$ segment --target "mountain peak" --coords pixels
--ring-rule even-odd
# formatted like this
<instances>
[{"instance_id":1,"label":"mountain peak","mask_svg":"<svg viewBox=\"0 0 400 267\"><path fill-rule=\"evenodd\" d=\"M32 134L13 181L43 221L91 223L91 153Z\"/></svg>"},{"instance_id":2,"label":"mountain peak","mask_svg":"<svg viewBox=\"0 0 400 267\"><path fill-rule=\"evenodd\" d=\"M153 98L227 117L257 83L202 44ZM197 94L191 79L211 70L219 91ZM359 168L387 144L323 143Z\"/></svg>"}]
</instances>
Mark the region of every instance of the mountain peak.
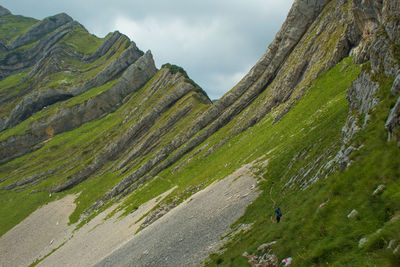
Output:
<instances>
[{"instance_id":1,"label":"mountain peak","mask_svg":"<svg viewBox=\"0 0 400 267\"><path fill-rule=\"evenodd\" d=\"M0 17L3 16L11 14L11 12L7 9L0 5Z\"/></svg>"},{"instance_id":2,"label":"mountain peak","mask_svg":"<svg viewBox=\"0 0 400 267\"><path fill-rule=\"evenodd\" d=\"M62 21L69 22L73 21L73 18L66 13L62 12L62 13L57 14L53 16L48 17L45 19L56 20L60 20Z\"/></svg>"}]
</instances>

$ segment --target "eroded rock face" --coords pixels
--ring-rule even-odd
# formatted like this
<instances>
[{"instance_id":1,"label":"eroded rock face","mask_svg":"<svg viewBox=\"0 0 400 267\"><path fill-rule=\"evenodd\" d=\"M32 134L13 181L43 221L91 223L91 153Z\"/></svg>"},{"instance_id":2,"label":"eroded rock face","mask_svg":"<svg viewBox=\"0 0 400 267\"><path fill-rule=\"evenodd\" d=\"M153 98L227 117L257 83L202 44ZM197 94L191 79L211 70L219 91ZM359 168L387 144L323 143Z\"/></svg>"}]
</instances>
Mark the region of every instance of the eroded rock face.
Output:
<instances>
[{"instance_id":1,"label":"eroded rock face","mask_svg":"<svg viewBox=\"0 0 400 267\"><path fill-rule=\"evenodd\" d=\"M194 89L193 85L184 81L186 79L178 73L175 79L169 75L165 76L165 78L176 86L173 91L164 96L155 104L154 108L144 115L139 121L135 123L123 134L116 140L106 146L101 154L96 157L89 166L85 168L80 172L68 178L66 182L54 189L55 192L63 191L81 182L86 179L97 170L110 160L114 160L119 157L122 153L135 145L147 132L155 123L162 114L168 110L176 102ZM98 203L103 203L103 201L115 196L123 191L135 181L154 167L158 163L166 158L169 154L162 149L161 152L157 153L158 156L146 162L134 173L125 178L122 182L107 193ZM179 109L176 113L177 119L178 120L185 115ZM130 155L130 160L133 160L133 155ZM169 70L163 69L164 73ZM161 129L166 127L161 126ZM166 124L170 123L168 120Z\"/></svg>"},{"instance_id":2,"label":"eroded rock face","mask_svg":"<svg viewBox=\"0 0 400 267\"><path fill-rule=\"evenodd\" d=\"M105 68L97 75L92 79L83 84L83 86L77 88L72 91L74 95L80 94L92 88L100 86L105 83L116 78L120 74L124 71L133 63L140 57L143 55L143 52L139 50L133 41L128 48L121 54L121 56L114 60Z\"/></svg>"},{"instance_id":3,"label":"eroded rock face","mask_svg":"<svg viewBox=\"0 0 400 267\"><path fill-rule=\"evenodd\" d=\"M375 107L378 102L376 95L379 84L371 80L371 76L367 73L363 72L357 80L353 82L353 84L346 93L346 97L349 102L351 110L358 110L359 114L367 114L374 107Z\"/></svg>"},{"instance_id":4,"label":"eroded rock face","mask_svg":"<svg viewBox=\"0 0 400 267\"><path fill-rule=\"evenodd\" d=\"M400 92L400 73L398 73L394 82L391 90L391 94L394 96L397 96Z\"/></svg>"},{"instance_id":5,"label":"eroded rock face","mask_svg":"<svg viewBox=\"0 0 400 267\"><path fill-rule=\"evenodd\" d=\"M124 90L133 85L136 89L138 84L142 84L148 79L149 75L154 75L155 71L154 64L151 63L152 59L151 53L142 58L138 65L133 65L144 53L138 49L134 43L132 43L118 58L113 61L102 71L92 79L81 86L63 90L40 90L26 96L13 110L7 122L2 129L13 127L43 108L60 101L79 95L92 88L100 86L114 79L129 67L132 69L123 75L123 80L125 84L119 86L117 90ZM74 58L79 59L78 55L71 54L62 48L55 47L46 56L39 61L29 75L31 77L35 77L36 82L53 73L61 71L59 67L62 57ZM55 34L56 40L68 33L71 27L78 26L76 23L73 23L62 28L60 32ZM141 68L145 71L145 75L141 78L138 74L137 68ZM129 81L136 84L127 84L126 81ZM134 78L128 77L135 74ZM120 33L116 35L120 37Z\"/></svg>"},{"instance_id":6,"label":"eroded rock face","mask_svg":"<svg viewBox=\"0 0 400 267\"><path fill-rule=\"evenodd\" d=\"M297 0L290 11L287 19L273 42L264 55L251 70L230 92L225 95L196 120L188 132L178 135L171 143L167 145L153 157L142 165L138 170L128 176L89 209L96 209L102 206L105 201L120 194L126 194L135 189L134 183L142 183L150 179L156 175L161 171L175 163L194 148L228 123L237 115L252 103L257 96L265 89L274 77L288 55L299 41L311 23L314 21L328 1L326 0Z\"/></svg>"},{"instance_id":7,"label":"eroded rock face","mask_svg":"<svg viewBox=\"0 0 400 267\"><path fill-rule=\"evenodd\" d=\"M11 12L7 9L1 6L0 7L0 17L3 16L11 14Z\"/></svg>"},{"instance_id":8,"label":"eroded rock face","mask_svg":"<svg viewBox=\"0 0 400 267\"><path fill-rule=\"evenodd\" d=\"M25 97L16 107L13 111L8 121L7 128L13 127L22 121L30 117L31 115L45 107L53 104L60 101L66 100L74 96L73 95L64 91L58 90L40 90L42 91L37 91Z\"/></svg>"},{"instance_id":9,"label":"eroded rock face","mask_svg":"<svg viewBox=\"0 0 400 267\"><path fill-rule=\"evenodd\" d=\"M389 134L389 140L392 139L393 136L392 135L396 128L398 128L400 125L400 98L399 96L395 105L390 112L386 122L385 124L385 128L388 130Z\"/></svg>"},{"instance_id":10,"label":"eroded rock face","mask_svg":"<svg viewBox=\"0 0 400 267\"><path fill-rule=\"evenodd\" d=\"M43 61L47 57L51 56L51 51L53 48L61 39L75 28L78 27L82 27L79 23L72 21L62 25L58 28L54 30L38 41L33 47L26 51L13 51L7 54L5 58L0 61L0 79L4 78L17 72L29 67L36 65L32 73L34 76L39 69L47 68ZM54 73L51 70L48 74Z\"/></svg>"},{"instance_id":11,"label":"eroded rock face","mask_svg":"<svg viewBox=\"0 0 400 267\"><path fill-rule=\"evenodd\" d=\"M284 24L263 56L243 79L230 91L215 103L199 120L193 131L197 131L202 128L224 112L224 116L229 120L235 115L249 105L269 84L274 77L288 55L299 41L313 21L314 21L329 0L314 0L310 1L302 0L297 0L293 5Z\"/></svg>"},{"instance_id":12,"label":"eroded rock face","mask_svg":"<svg viewBox=\"0 0 400 267\"><path fill-rule=\"evenodd\" d=\"M117 31L115 31L110 37L106 39L93 55L87 56L84 59L85 62L92 62L108 53L111 48L120 40L122 39L127 40L128 38L119 32Z\"/></svg>"},{"instance_id":13,"label":"eroded rock face","mask_svg":"<svg viewBox=\"0 0 400 267\"><path fill-rule=\"evenodd\" d=\"M54 135L66 131L71 130L87 122L91 121L117 109L122 103L127 94L131 93L137 90L153 77L157 70L154 63L151 52L148 52L131 65L118 82L108 90L98 95L72 107L64 107L58 110L55 114L34 123L31 129L21 136L12 136L0 143L0 162L4 162L29 152L38 148L36 145L50 137L46 130L50 126ZM56 102L62 98L67 98L73 96L62 91L52 90L47 91L40 91L25 98L15 112L15 116L21 118L27 115L51 102Z\"/></svg>"},{"instance_id":14,"label":"eroded rock face","mask_svg":"<svg viewBox=\"0 0 400 267\"><path fill-rule=\"evenodd\" d=\"M379 102L377 95L379 83L375 81L373 77L378 73L382 73L389 77L397 76L394 81L391 91L391 95L398 95L400 84L400 80L398 72L399 66L392 48L392 44L400 42L400 23L392 18L400 13L400 3L397 1L374 1L353 1L352 6L352 10L357 26L363 37L358 46L352 50L351 55L355 56L356 62L364 62L370 60L371 70L362 71L359 77L347 91L346 97L349 102L350 110L346 123L342 130L343 143L341 149L335 157L333 161L337 162L341 169L345 169L351 163L349 159L352 152L359 149L350 144L359 131L367 126L370 114ZM386 122L385 126L389 133L389 140L393 137L393 133L400 124L400 101L399 98L396 104L391 111ZM360 121L360 114L364 119Z\"/></svg>"},{"instance_id":15,"label":"eroded rock face","mask_svg":"<svg viewBox=\"0 0 400 267\"><path fill-rule=\"evenodd\" d=\"M63 13L50 17L49 17L38 23L34 25L29 29L22 35L18 37L10 44L9 49L11 50L25 45L33 42L61 26L73 21L71 17L64 13Z\"/></svg>"}]
</instances>

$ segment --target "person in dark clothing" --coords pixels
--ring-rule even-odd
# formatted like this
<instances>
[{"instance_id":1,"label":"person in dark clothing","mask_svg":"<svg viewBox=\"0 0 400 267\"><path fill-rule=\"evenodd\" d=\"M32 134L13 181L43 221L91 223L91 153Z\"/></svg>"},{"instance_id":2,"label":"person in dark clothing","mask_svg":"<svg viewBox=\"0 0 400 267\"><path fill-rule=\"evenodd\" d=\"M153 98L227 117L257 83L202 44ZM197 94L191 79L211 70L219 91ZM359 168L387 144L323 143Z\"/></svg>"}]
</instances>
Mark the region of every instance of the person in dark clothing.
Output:
<instances>
[{"instance_id":1,"label":"person in dark clothing","mask_svg":"<svg viewBox=\"0 0 400 267\"><path fill-rule=\"evenodd\" d=\"M282 217L282 213L279 206L278 208L277 206L276 211L275 209L277 223L281 222L280 221L281 215Z\"/></svg>"}]
</instances>

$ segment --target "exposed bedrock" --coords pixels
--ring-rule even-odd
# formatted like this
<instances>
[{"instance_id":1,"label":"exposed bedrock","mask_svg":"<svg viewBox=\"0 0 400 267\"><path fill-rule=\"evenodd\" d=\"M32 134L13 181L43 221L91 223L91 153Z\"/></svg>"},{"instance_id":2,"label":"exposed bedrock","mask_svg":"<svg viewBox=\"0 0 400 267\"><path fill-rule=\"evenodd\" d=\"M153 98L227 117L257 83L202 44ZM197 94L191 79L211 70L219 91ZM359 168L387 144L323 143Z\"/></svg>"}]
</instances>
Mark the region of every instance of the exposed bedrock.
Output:
<instances>
[{"instance_id":1,"label":"exposed bedrock","mask_svg":"<svg viewBox=\"0 0 400 267\"><path fill-rule=\"evenodd\" d=\"M11 14L11 12L7 9L1 6L0 7L0 17L3 16Z\"/></svg>"},{"instance_id":2,"label":"exposed bedrock","mask_svg":"<svg viewBox=\"0 0 400 267\"><path fill-rule=\"evenodd\" d=\"M47 18L39 22L34 25L23 34L17 37L9 46L10 50L29 44L38 40L45 35L49 33L63 25L73 21L73 19L65 13L63 13Z\"/></svg>"},{"instance_id":3,"label":"exposed bedrock","mask_svg":"<svg viewBox=\"0 0 400 267\"><path fill-rule=\"evenodd\" d=\"M154 63L151 52L147 52L126 70L118 82L108 90L79 104L69 107L63 107L54 114L49 117L43 118L33 123L32 128L24 134L20 136L12 136L1 142L0 153L0 162L4 162L16 157L20 156L31 151L35 148L35 145L51 137L48 133L50 127L52 135L56 134L76 128L85 123L91 121L117 109L122 103L124 98L130 93L137 90L153 77L157 70ZM9 153L9 149L13 149L14 153ZM25 141L24 136L28 136ZM63 95L65 97L70 95ZM60 95L55 97L61 97Z\"/></svg>"},{"instance_id":4,"label":"exposed bedrock","mask_svg":"<svg viewBox=\"0 0 400 267\"><path fill-rule=\"evenodd\" d=\"M60 185L53 190L56 192L62 191L72 187L86 179L92 174L100 168L107 162L115 159L133 143L144 135L154 125L158 118L172 106L176 102L194 89L194 85L184 82L179 82L174 90L166 95L156 104L154 108L142 117L138 122L134 124L118 139L108 144L102 153L94 159L92 163L81 171L68 178L66 182ZM139 171L142 172L144 168L140 168Z\"/></svg>"}]
</instances>

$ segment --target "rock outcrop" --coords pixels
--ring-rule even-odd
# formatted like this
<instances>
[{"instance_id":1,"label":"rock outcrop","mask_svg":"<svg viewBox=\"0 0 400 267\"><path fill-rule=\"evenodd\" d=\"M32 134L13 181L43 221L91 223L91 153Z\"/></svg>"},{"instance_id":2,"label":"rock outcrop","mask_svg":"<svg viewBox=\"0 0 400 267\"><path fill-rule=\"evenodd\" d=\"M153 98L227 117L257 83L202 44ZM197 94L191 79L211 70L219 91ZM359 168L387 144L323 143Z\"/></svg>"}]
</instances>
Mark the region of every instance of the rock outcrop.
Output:
<instances>
[{"instance_id":1,"label":"rock outcrop","mask_svg":"<svg viewBox=\"0 0 400 267\"><path fill-rule=\"evenodd\" d=\"M69 93L59 90L40 90L42 91L37 91L27 96L16 106L11 114L10 119L9 117L8 122L7 128L12 127L16 125L22 121L28 118L33 114L45 107L53 104L60 101L66 100L72 97L73 95Z\"/></svg>"},{"instance_id":2,"label":"rock outcrop","mask_svg":"<svg viewBox=\"0 0 400 267\"><path fill-rule=\"evenodd\" d=\"M38 111L45 107L60 101L62 101L81 94L95 87L98 87L112 80L116 79L119 75L140 58L144 53L138 49L133 42L118 58L113 61L97 75L92 79L77 87L72 88L68 88L64 90L44 90L36 91L26 96L22 100L13 110L4 128L9 128L14 126L26 119ZM32 76L39 76L38 79L45 77L55 72L62 71L58 69L57 62L58 61L55 57L59 58L63 54L63 50L54 53L54 49L51 54L54 55L53 60L40 60L37 65L41 69L36 69L29 74ZM144 59L138 65L149 64L148 66L144 66L144 70L154 72L154 68L147 68L150 66L149 59ZM134 73L135 67L132 67L128 73L124 75L125 77ZM141 77L136 76L137 80L141 80ZM125 88L129 86L128 84L124 84ZM70 56L64 54L64 56ZM143 77L148 77L148 75Z\"/></svg>"},{"instance_id":3,"label":"rock outcrop","mask_svg":"<svg viewBox=\"0 0 400 267\"><path fill-rule=\"evenodd\" d=\"M137 90L153 77L157 70L154 63L151 52L149 51L128 68L117 83L108 90L79 104L69 107L65 107L60 109L54 114L34 123L31 129L22 135L18 136L12 136L1 142L0 153L0 162L4 162L33 150L37 144L51 137L46 130L51 126L53 134L56 134L76 128L85 123L93 120L113 111L122 104L124 98L129 94ZM40 93L29 96L18 106L14 114L20 118L26 117L33 112L59 100L71 98L73 95L60 91L40 91ZM8 153L11 149L14 153Z\"/></svg>"},{"instance_id":4,"label":"rock outcrop","mask_svg":"<svg viewBox=\"0 0 400 267\"><path fill-rule=\"evenodd\" d=\"M140 57L143 55L143 52L139 50L133 41L128 48L121 54L121 56L114 60L107 66L97 75L92 79L84 83L81 87L75 88L72 91L74 95L80 94L92 88L97 87L107 82L116 78Z\"/></svg>"},{"instance_id":5,"label":"rock outcrop","mask_svg":"<svg viewBox=\"0 0 400 267\"><path fill-rule=\"evenodd\" d=\"M53 47L55 45L65 36L75 28L78 27L82 27L79 23L72 21L62 25L48 34L44 37L39 40L33 47L27 50L9 50L4 59L0 60L0 79L7 77L17 72L27 68L33 66L38 63L43 67L44 66L40 60L50 54ZM25 40L20 42L27 42Z\"/></svg>"},{"instance_id":6,"label":"rock outcrop","mask_svg":"<svg viewBox=\"0 0 400 267\"><path fill-rule=\"evenodd\" d=\"M1 6L0 7L0 17L3 16L11 14L11 12L7 9Z\"/></svg>"},{"instance_id":7,"label":"rock outcrop","mask_svg":"<svg viewBox=\"0 0 400 267\"><path fill-rule=\"evenodd\" d=\"M85 56L83 60L86 62L92 62L103 56L107 54L119 40L122 45L123 41L122 42L121 39L125 40L129 39L126 36L117 31L116 31L112 33L110 37L108 37L96 51L95 53L91 55ZM115 52L111 53L112 54Z\"/></svg>"},{"instance_id":8,"label":"rock outcrop","mask_svg":"<svg viewBox=\"0 0 400 267\"><path fill-rule=\"evenodd\" d=\"M38 23L33 26L22 35L18 36L9 46L9 50L15 49L22 46L32 43L38 40L45 35L64 25L73 21L71 17L64 13L62 13L54 16L49 17Z\"/></svg>"},{"instance_id":9,"label":"rock outcrop","mask_svg":"<svg viewBox=\"0 0 400 267\"><path fill-rule=\"evenodd\" d=\"M289 255L296 255L295 263L324 263L327 255L337 248L323 247L323 255L306 255L303 247L315 251L306 232L315 221L319 223L315 238L329 238L341 245L343 241L330 232L333 217L355 229L359 223L374 217L382 229L382 236L390 245L379 244L379 256L385 247L398 254L397 237L388 234L395 226L398 209L393 207L397 160L385 155L398 155L396 145L400 147L400 54L400 2L391 0L295 0L286 21L265 53L245 77L229 92L213 104L199 86L181 68L167 63L157 71L151 52L143 53L132 40L117 31L102 39L89 34L84 27L64 13L35 23L36 19L28 20L14 35L0 44L0 82L5 85L0 91L0 191L11 195L9 203L4 203L8 210L23 201L34 199L28 206L33 209L48 201L41 196L45 191L56 198L70 192L82 191L72 220L90 220L95 211L122 199L116 212L128 212L138 207L144 199L170 187L171 195L144 219L143 228L158 220L164 220L188 196L187 203L193 203L192 194L222 177L234 168L240 167L231 178L252 166L251 175L261 179L261 191L272 185L269 195L272 205L277 204L271 192L297 194L319 192L309 204L300 205L310 216L302 216L290 209L296 201L281 199L289 208L286 213L294 228L299 228L302 235L292 242L283 262L294 260ZM278 235L276 241L259 246L257 255L243 254L253 266L278 266L279 260L270 248L275 245L278 253L285 244ZM244 244L236 235L250 236L260 232L269 218L263 215L250 226L239 227L225 238ZM361 253L370 253L381 235L351 237L353 248L362 247ZM361 192L361 200L370 199L376 205L391 206L390 210L383 210L375 217L374 211L364 205L355 207L352 201ZM241 189L234 196L219 195L228 202L242 201L248 194ZM216 254L216 261L224 262L232 251L228 244ZM370 173L361 166L377 158L382 156L382 163L376 162L378 170ZM248 249L254 254L256 242L263 243L273 237L265 232ZM0 20L17 19L5 9L0 7ZM313 183L332 174L339 181L321 181L316 188ZM258 206L256 202L244 219L253 219ZM358 189L360 182L352 183L353 179L365 181L366 189ZM339 201L343 208L330 214ZM22 218L27 215L18 210L15 217ZM392 142L386 142L386 128ZM240 252L235 259L243 263ZM254 190L258 185L252 184L247 189ZM226 205L219 210L228 211ZM355 167L342 173L349 166ZM389 149L378 149L378 145ZM147 248L143 255L149 255Z\"/></svg>"},{"instance_id":10,"label":"rock outcrop","mask_svg":"<svg viewBox=\"0 0 400 267\"><path fill-rule=\"evenodd\" d=\"M393 137L393 134L395 131L400 125L400 98L399 96L395 105L390 112L386 122L385 126L389 133L389 139L390 141Z\"/></svg>"},{"instance_id":11,"label":"rock outcrop","mask_svg":"<svg viewBox=\"0 0 400 267\"><path fill-rule=\"evenodd\" d=\"M135 146L138 142L164 113L175 103L186 95L194 90L194 86L192 84L185 82L185 78L181 73L171 74L167 68L161 69L161 79L150 85L150 87L164 89L158 85L165 82L170 83L167 87L173 87L173 90L161 98L147 114L143 114L142 118L131 126L121 137L106 146L103 152L95 158L91 164L78 173L68 178L66 182L56 187L53 191L57 192L65 190L81 182L86 179L108 162L119 158L122 153L130 148ZM151 170L152 167L169 155L163 152L158 152L156 158L145 163L137 172L137 174L129 175L123 182L103 198L108 199L123 191L127 187L137 180L136 176L140 176ZM145 139L144 144L148 144L151 141L161 137L165 131L171 130L166 125L173 127L177 120L181 119L191 108L187 106L173 114L167 123L154 131L161 135L157 135L152 134ZM143 150L148 148L142 145L137 151L129 154L129 160L134 160L138 155L142 155ZM132 71L128 69L126 73L128 77L134 77L131 73ZM121 78L121 82L127 82L127 79ZM150 88L150 92L155 89ZM126 164L126 160L121 165Z\"/></svg>"}]
</instances>

